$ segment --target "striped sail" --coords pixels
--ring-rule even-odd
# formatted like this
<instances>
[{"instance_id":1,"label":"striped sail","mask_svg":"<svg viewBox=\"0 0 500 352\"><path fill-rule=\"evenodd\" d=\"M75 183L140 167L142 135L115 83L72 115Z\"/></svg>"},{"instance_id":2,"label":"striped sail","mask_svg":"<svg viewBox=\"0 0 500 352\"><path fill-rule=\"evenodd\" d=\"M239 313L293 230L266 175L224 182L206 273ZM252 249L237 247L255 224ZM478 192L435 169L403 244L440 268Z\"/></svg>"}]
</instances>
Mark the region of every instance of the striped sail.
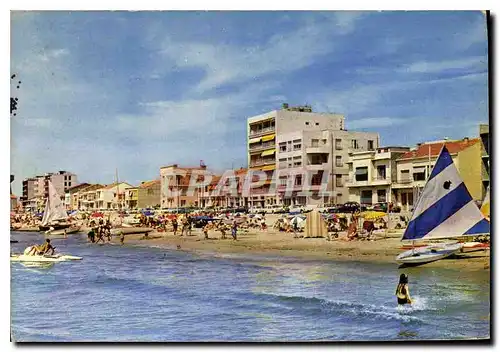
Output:
<instances>
[{"instance_id":1,"label":"striped sail","mask_svg":"<svg viewBox=\"0 0 500 352\"><path fill-rule=\"evenodd\" d=\"M482 204L481 208L481 212L488 220L490 217L490 187L488 187L487 192Z\"/></svg>"},{"instance_id":2,"label":"striped sail","mask_svg":"<svg viewBox=\"0 0 500 352\"><path fill-rule=\"evenodd\" d=\"M482 214L472 198L458 172L446 147L444 146L429 178L419 198L408 226L401 240L447 238L490 233L489 223Z\"/></svg>"}]
</instances>

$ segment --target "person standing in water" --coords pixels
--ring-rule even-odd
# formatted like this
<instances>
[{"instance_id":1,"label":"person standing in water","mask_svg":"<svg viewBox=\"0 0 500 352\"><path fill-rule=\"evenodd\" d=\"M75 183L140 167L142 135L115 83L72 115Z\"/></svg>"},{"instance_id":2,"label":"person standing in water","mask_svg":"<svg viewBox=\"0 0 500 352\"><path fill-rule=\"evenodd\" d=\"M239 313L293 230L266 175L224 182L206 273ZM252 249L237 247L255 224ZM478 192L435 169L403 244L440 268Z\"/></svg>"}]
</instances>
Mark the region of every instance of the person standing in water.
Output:
<instances>
[{"instance_id":1,"label":"person standing in water","mask_svg":"<svg viewBox=\"0 0 500 352\"><path fill-rule=\"evenodd\" d=\"M398 304L402 305L407 304L412 304L412 302L409 291L408 282L408 276L404 273L400 275L399 283L396 289L396 293L395 293L397 298Z\"/></svg>"}]
</instances>

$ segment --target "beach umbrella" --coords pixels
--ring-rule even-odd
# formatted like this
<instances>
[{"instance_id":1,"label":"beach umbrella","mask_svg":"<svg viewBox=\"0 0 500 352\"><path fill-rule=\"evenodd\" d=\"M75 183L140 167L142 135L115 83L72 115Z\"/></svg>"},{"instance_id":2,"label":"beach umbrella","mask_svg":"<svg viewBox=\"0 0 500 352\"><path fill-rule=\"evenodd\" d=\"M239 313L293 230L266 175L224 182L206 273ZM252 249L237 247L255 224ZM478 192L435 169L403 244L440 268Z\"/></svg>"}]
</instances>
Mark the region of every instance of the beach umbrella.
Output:
<instances>
[{"instance_id":1,"label":"beach umbrella","mask_svg":"<svg viewBox=\"0 0 500 352\"><path fill-rule=\"evenodd\" d=\"M141 212L143 213L141 214L144 214L146 216L153 216L155 214L154 211L150 210L145 210Z\"/></svg>"},{"instance_id":2,"label":"beach umbrella","mask_svg":"<svg viewBox=\"0 0 500 352\"><path fill-rule=\"evenodd\" d=\"M388 214L384 212L374 211L364 211L366 212L363 212L359 215L362 217L366 220L376 220L384 217Z\"/></svg>"},{"instance_id":3,"label":"beach umbrella","mask_svg":"<svg viewBox=\"0 0 500 352\"><path fill-rule=\"evenodd\" d=\"M91 217L98 217L103 218L104 216L105 215L101 212L96 212L92 213Z\"/></svg>"}]
</instances>

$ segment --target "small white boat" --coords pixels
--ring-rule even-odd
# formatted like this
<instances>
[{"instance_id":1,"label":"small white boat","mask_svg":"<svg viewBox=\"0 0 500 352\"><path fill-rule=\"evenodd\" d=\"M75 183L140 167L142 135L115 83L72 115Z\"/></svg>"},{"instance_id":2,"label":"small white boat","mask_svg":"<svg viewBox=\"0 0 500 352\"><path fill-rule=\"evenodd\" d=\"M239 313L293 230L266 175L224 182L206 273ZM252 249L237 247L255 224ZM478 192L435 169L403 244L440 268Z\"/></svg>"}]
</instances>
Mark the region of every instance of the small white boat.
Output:
<instances>
[{"instance_id":1,"label":"small white boat","mask_svg":"<svg viewBox=\"0 0 500 352\"><path fill-rule=\"evenodd\" d=\"M429 246L421 247L409 250L402 253L396 257L396 262L399 264L413 265L417 265L424 264L443 259L452 255L459 252L462 248L462 244L458 243L445 245Z\"/></svg>"},{"instance_id":2,"label":"small white boat","mask_svg":"<svg viewBox=\"0 0 500 352\"><path fill-rule=\"evenodd\" d=\"M74 260L81 260L84 258L75 256L67 255L36 255L14 254L10 256L11 262L28 262L33 263L38 262L49 263L53 263Z\"/></svg>"},{"instance_id":3,"label":"small white boat","mask_svg":"<svg viewBox=\"0 0 500 352\"><path fill-rule=\"evenodd\" d=\"M53 263L74 260L81 260L84 258L76 256L59 254L45 255L33 255L27 254L32 250L32 245L26 248L22 254L11 254L11 262L19 262L42 263Z\"/></svg>"},{"instance_id":4,"label":"small white boat","mask_svg":"<svg viewBox=\"0 0 500 352\"><path fill-rule=\"evenodd\" d=\"M66 229L62 229L50 231L50 230L45 232L45 235L56 236L60 236L66 234L66 235L79 232L81 227L79 226L73 226Z\"/></svg>"},{"instance_id":5,"label":"small white boat","mask_svg":"<svg viewBox=\"0 0 500 352\"><path fill-rule=\"evenodd\" d=\"M462 244L461 252L464 253L468 253L480 251L485 251L491 248L489 243L477 242L466 242Z\"/></svg>"},{"instance_id":6,"label":"small white boat","mask_svg":"<svg viewBox=\"0 0 500 352\"><path fill-rule=\"evenodd\" d=\"M453 239L458 240L480 235L490 235L490 223L480 211L459 174L451 156L444 145L421 194L418 199L411 218L401 240L403 241L434 240ZM457 243L437 244L419 248L413 248L400 254L396 258L396 262L400 264L424 264L445 258L453 254L469 252L478 248L478 243Z\"/></svg>"}]
</instances>

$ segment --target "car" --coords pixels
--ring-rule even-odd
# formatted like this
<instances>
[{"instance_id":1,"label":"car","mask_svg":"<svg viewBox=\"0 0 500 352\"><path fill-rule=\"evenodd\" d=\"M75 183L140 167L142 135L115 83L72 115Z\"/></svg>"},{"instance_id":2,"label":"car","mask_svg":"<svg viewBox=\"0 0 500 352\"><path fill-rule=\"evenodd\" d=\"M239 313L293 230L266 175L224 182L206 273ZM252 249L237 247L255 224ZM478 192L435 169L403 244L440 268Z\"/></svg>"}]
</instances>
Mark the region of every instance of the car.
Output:
<instances>
[{"instance_id":1,"label":"car","mask_svg":"<svg viewBox=\"0 0 500 352\"><path fill-rule=\"evenodd\" d=\"M343 204L338 210L339 213L353 213L357 211L361 211L366 210L366 206L363 206L356 202L347 202Z\"/></svg>"},{"instance_id":2,"label":"car","mask_svg":"<svg viewBox=\"0 0 500 352\"><path fill-rule=\"evenodd\" d=\"M379 202L374 205L371 210L383 212L387 212L388 207L388 203L384 202Z\"/></svg>"}]
</instances>

